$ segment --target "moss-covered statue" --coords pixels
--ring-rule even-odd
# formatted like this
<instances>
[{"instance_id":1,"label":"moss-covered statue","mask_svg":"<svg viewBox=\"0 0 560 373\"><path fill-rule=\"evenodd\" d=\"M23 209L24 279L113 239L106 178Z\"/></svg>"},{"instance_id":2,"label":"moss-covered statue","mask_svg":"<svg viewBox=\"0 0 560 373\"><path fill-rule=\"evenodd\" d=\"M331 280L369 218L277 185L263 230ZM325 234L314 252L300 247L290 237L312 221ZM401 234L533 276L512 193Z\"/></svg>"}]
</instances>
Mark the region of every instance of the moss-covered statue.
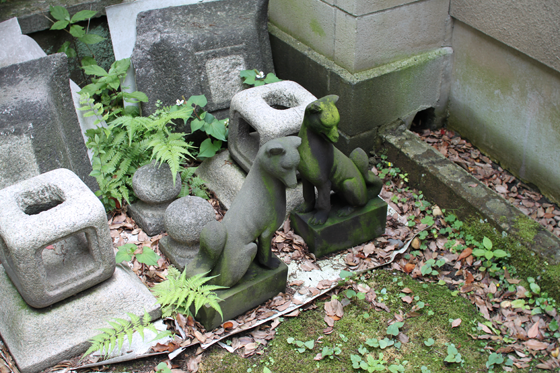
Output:
<instances>
[{"instance_id":1,"label":"moss-covered statue","mask_svg":"<svg viewBox=\"0 0 560 373\"><path fill-rule=\"evenodd\" d=\"M261 147L242 187L225 216L222 222L212 221L201 230L199 254L186 266L187 276L211 271L211 275L219 275L211 281L217 285L230 287L236 284L244 275L256 256L259 263L267 268L277 268L280 263L271 253L271 240L274 233L282 224L286 213L286 187L294 188L297 184L296 172L300 157L297 149L301 142L301 138L293 136L271 140Z\"/></svg>"},{"instance_id":2,"label":"moss-covered statue","mask_svg":"<svg viewBox=\"0 0 560 373\"><path fill-rule=\"evenodd\" d=\"M314 211L314 216L309 222L316 225L321 225L325 223L331 209L330 193L332 189L348 203L346 207L337 211L340 216L349 215L357 207L364 206L368 201L368 186L371 194L378 195L382 187L382 181L368 170L368 156L361 148L355 148L348 158L332 144L337 142L339 137L337 126L340 118L336 103L339 97L335 95L328 95L309 104L306 108L303 123L299 133L302 143L298 149L301 159L298 169L302 178L304 203L297 208L297 212L304 213ZM317 201L315 197L315 188L317 188Z\"/></svg>"}]
</instances>

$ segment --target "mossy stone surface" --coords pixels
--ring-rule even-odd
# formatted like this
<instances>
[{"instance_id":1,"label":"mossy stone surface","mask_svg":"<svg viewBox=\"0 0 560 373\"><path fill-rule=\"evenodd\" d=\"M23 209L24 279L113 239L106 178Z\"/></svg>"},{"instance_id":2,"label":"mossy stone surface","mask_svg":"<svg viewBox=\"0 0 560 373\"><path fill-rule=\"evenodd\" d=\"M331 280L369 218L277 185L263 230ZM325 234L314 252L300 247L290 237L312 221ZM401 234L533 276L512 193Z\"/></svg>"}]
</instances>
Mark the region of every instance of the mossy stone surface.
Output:
<instances>
[{"instance_id":1,"label":"mossy stone surface","mask_svg":"<svg viewBox=\"0 0 560 373\"><path fill-rule=\"evenodd\" d=\"M287 282L288 269L287 265L282 262L277 269L266 269L253 261L243 278L234 286L228 289L216 291L217 296L223 300L219 302L223 315L223 319L217 311L206 305L201 308L195 318L199 322L208 330L212 330L222 324L224 321L233 319L239 315L246 312L280 293L285 291Z\"/></svg>"},{"instance_id":2,"label":"mossy stone surface","mask_svg":"<svg viewBox=\"0 0 560 373\"><path fill-rule=\"evenodd\" d=\"M348 216L341 217L337 215L338 211L347 206L334 194L331 201L332 207L328 218L324 225L313 225L309 224L309 220L313 217L313 212L305 213L291 212L290 219L292 226L297 234L301 236L307 244L310 252L319 257L361 244L381 235L385 230L387 210L387 204L380 198L371 198L365 206L358 208Z\"/></svg>"}]
</instances>

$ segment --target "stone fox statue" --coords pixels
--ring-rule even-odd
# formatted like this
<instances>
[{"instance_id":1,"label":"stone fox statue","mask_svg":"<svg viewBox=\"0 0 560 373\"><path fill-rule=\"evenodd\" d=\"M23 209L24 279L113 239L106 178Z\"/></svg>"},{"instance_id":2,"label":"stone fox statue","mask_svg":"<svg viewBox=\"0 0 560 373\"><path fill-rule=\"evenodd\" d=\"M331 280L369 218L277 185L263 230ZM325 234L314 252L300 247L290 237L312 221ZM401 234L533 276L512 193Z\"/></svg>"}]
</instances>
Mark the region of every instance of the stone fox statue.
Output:
<instances>
[{"instance_id":1,"label":"stone fox statue","mask_svg":"<svg viewBox=\"0 0 560 373\"><path fill-rule=\"evenodd\" d=\"M315 210L314 216L309 223L319 225L324 224L331 209L330 194L331 188L347 202L348 206L337 213L342 216L350 214L357 207L365 205L369 201L367 185L371 186L370 193L377 195L381 190L383 182L367 169L368 165L368 156L361 148L357 148L347 157L332 144L337 142L339 137L337 125L340 119L336 104L339 96L333 95L328 95L309 104L306 108L302 125L299 134L303 144L298 148L301 160L298 169L301 175L303 186L304 203L297 208L298 212L306 213ZM317 190L317 201L315 197L315 186Z\"/></svg>"},{"instance_id":2,"label":"stone fox statue","mask_svg":"<svg viewBox=\"0 0 560 373\"><path fill-rule=\"evenodd\" d=\"M280 263L271 253L271 240L275 231L282 225L286 212L286 187L294 188L297 184L296 173L299 157L297 149L302 140L296 136L272 139L261 147L242 187L225 216L222 222L214 221L207 224L200 233L200 251L186 269L188 276L211 271L211 275L219 275L210 282L214 284L230 287L234 285L244 276L255 256L260 264L269 268L277 268Z\"/></svg>"}]
</instances>

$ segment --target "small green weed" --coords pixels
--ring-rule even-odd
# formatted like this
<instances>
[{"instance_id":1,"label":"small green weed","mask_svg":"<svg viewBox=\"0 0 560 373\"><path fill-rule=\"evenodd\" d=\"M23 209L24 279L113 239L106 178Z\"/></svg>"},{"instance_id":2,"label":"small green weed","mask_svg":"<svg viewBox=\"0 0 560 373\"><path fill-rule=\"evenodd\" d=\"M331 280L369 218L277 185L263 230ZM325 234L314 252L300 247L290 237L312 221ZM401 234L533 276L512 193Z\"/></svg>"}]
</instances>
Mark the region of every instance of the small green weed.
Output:
<instances>
[{"instance_id":1,"label":"small green weed","mask_svg":"<svg viewBox=\"0 0 560 373\"><path fill-rule=\"evenodd\" d=\"M277 78L274 73L269 73L265 75L262 71L259 71L255 69L251 69L247 70L240 71L240 77L244 79L243 84L256 87L261 85L268 84L281 81L281 79Z\"/></svg>"},{"instance_id":2,"label":"small green weed","mask_svg":"<svg viewBox=\"0 0 560 373\"><path fill-rule=\"evenodd\" d=\"M464 363L464 359L463 361L461 354L458 351L454 344L451 343L447 343L447 355L444 360L445 362L452 363Z\"/></svg>"},{"instance_id":3,"label":"small green weed","mask_svg":"<svg viewBox=\"0 0 560 373\"><path fill-rule=\"evenodd\" d=\"M91 53L92 57L85 57L81 60L83 65L95 63L93 52L89 46L89 45L96 44L106 39L98 35L89 33L89 30L77 24L82 21L88 20L97 14L97 11L87 10L83 10L78 12L71 17L67 9L61 6L49 6L50 15L56 20L49 30L63 30L73 36L72 41L74 48L70 47L71 41L65 41L58 51L58 53L65 53L70 58L77 57L76 46L75 40L77 40L85 45Z\"/></svg>"},{"instance_id":4,"label":"small green weed","mask_svg":"<svg viewBox=\"0 0 560 373\"><path fill-rule=\"evenodd\" d=\"M359 369L364 370L368 372L385 371L386 367L386 362L383 358L383 353L379 353L378 359L375 359L374 355L372 354L365 356L365 362L360 355L353 354L350 356L352 363L352 367L355 369Z\"/></svg>"},{"instance_id":5,"label":"small green weed","mask_svg":"<svg viewBox=\"0 0 560 373\"><path fill-rule=\"evenodd\" d=\"M150 247L144 246L139 250L138 246L132 243L128 243L118 247L118 251L115 258L116 263L120 263L124 261L131 261L135 257L138 262L148 265L155 266L160 258L160 256L153 251ZM137 251L142 250L139 252Z\"/></svg>"},{"instance_id":6,"label":"small green weed","mask_svg":"<svg viewBox=\"0 0 560 373\"><path fill-rule=\"evenodd\" d=\"M300 353L304 353L307 349L312 350L315 346L315 342L314 340L310 340L305 342L299 340L295 340L295 339L291 337L287 339L287 344L292 344L296 346L296 350Z\"/></svg>"}]
</instances>

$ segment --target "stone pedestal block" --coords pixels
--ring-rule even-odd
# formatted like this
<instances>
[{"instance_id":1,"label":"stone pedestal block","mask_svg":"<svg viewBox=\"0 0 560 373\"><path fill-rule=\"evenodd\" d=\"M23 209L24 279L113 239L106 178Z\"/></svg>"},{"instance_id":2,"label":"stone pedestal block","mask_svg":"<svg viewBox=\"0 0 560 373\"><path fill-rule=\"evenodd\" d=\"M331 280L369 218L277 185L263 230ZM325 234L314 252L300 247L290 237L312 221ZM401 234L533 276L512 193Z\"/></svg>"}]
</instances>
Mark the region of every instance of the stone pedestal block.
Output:
<instances>
[{"instance_id":1,"label":"stone pedestal block","mask_svg":"<svg viewBox=\"0 0 560 373\"><path fill-rule=\"evenodd\" d=\"M24 181L0 191L0 260L9 276L26 302L33 307L42 308L89 288L111 277L115 268L115 262L113 248L104 208L100 201L76 175L69 170L58 169Z\"/></svg>"},{"instance_id":2,"label":"stone pedestal block","mask_svg":"<svg viewBox=\"0 0 560 373\"><path fill-rule=\"evenodd\" d=\"M247 172L248 172L260 147L271 139L298 134L303 119L306 106L311 102L317 100L314 96L297 83L290 81L283 81L248 89L238 93L232 98L230 106L230 118L228 144L228 149L232 158Z\"/></svg>"},{"instance_id":3,"label":"stone pedestal block","mask_svg":"<svg viewBox=\"0 0 560 373\"><path fill-rule=\"evenodd\" d=\"M75 296L64 300L44 309L36 309L29 307L20 295L0 264L0 334L15 360L21 373L35 373L86 351L90 345L88 340L100 333L99 328L108 327L107 321L117 318L129 319L126 313L132 313L141 317L146 310L154 321L162 315L155 298L130 269L118 265L110 279Z\"/></svg>"},{"instance_id":4,"label":"stone pedestal block","mask_svg":"<svg viewBox=\"0 0 560 373\"><path fill-rule=\"evenodd\" d=\"M244 313L280 293L285 291L287 281L288 269L287 265L282 262L278 268L274 269L266 269L253 262L244 276L234 287L215 292L222 300L219 304L223 314L223 322L219 313L212 308L206 305L201 308L195 318L208 330L212 330L222 324L224 321L233 319L239 315Z\"/></svg>"},{"instance_id":5,"label":"stone pedestal block","mask_svg":"<svg viewBox=\"0 0 560 373\"><path fill-rule=\"evenodd\" d=\"M139 201L129 205L127 212L130 217L138 224L147 235L151 236L159 234L165 230L164 221L165 212L170 203L166 203L155 205L149 204L142 201Z\"/></svg>"},{"instance_id":6,"label":"stone pedestal block","mask_svg":"<svg viewBox=\"0 0 560 373\"><path fill-rule=\"evenodd\" d=\"M179 242L168 236L165 236L160 239L159 244L159 248L165 256L176 268L182 271L189 262L195 257L199 250L199 244L191 245Z\"/></svg>"},{"instance_id":7,"label":"stone pedestal block","mask_svg":"<svg viewBox=\"0 0 560 373\"><path fill-rule=\"evenodd\" d=\"M204 94L209 101L205 109L211 112L222 110L225 117L232 97L243 89L239 71L247 69L257 69L266 72L274 72L267 29L267 10L268 0L227 0L193 4L163 9L152 10L139 13L137 19L136 42L132 56L132 60L136 71L137 90L147 93L150 102L141 105L144 113L152 113L156 108L156 100L161 100L164 105L170 105L183 96L187 98L192 95Z\"/></svg>"},{"instance_id":8,"label":"stone pedestal block","mask_svg":"<svg viewBox=\"0 0 560 373\"><path fill-rule=\"evenodd\" d=\"M384 233L386 224L387 204L380 198L373 198L364 206L356 210L348 216L340 217L337 214L338 210L346 205L333 194L332 202L332 207L328 219L324 225L312 225L308 222L313 216L312 212L303 214L294 212L291 213L290 218L291 224L295 232L302 237L307 244L309 249L317 258L334 252L352 247L371 240L379 236Z\"/></svg>"}]
</instances>

